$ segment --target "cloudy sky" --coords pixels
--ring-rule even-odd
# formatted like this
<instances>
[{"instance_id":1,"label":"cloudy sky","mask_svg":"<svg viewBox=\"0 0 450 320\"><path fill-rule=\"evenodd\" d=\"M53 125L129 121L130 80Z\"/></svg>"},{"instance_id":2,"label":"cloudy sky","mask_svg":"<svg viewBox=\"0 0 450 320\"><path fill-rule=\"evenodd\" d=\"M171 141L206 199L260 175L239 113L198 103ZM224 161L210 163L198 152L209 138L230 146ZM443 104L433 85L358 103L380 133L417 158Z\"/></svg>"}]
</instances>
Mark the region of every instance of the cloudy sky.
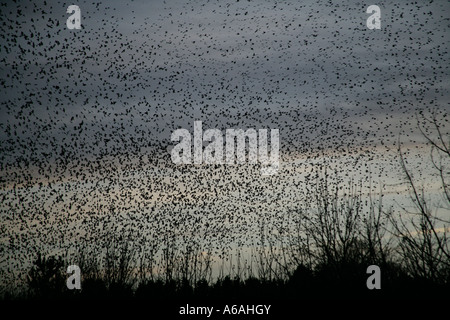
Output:
<instances>
[{"instance_id":1,"label":"cloudy sky","mask_svg":"<svg viewBox=\"0 0 450 320\"><path fill-rule=\"evenodd\" d=\"M86 218L89 213L122 219L138 227L150 220L163 228L172 228L184 221L200 224L205 235L213 220L211 211L230 216L225 224L216 224L215 235L229 229L248 233L252 223L266 213L274 218L296 208L299 201L308 197L308 175L317 163L324 161L338 172L339 179L362 180L378 191L383 184L385 194L398 193L401 175L396 157L398 138L403 142L414 170L426 170L427 151L417 129L416 114L435 112L448 133L449 93L449 29L450 5L448 1L239 1L155 1L6 2L0 5L1 42L0 51L0 135L1 145L2 225L5 230L4 244L19 233L10 226L23 224L27 227L19 236L22 246L38 245L36 239L46 239L46 245L61 246L61 232L69 238L78 234L74 228L88 230L99 221ZM282 168L276 176L263 179L253 167L174 167L170 160L171 133L180 127L192 131L195 120L203 122L204 128L279 129ZM70 30L66 27L67 7L73 4L80 6L82 30ZM373 3L381 7L381 30L368 30L366 8ZM433 185L426 175L419 174L425 184ZM2 252L13 252L10 246Z\"/></svg>"},{"instance_id":2,"label":"cloudy sky","mask_svg":"<svg viewBox=\"0 0 450 320\"><path fill-rule=\"evenodd\" d=\"M17 154L31 152L17 147L17 139L23 139L24 145L33 140L37 158L40 152L55 152L54 148L46 148L47 137L35 138L41 133L56 139L57 145L65 145L67 136L75 133L81 141L99 133L99 140L104 138L102 129L116 137L120 135L130 144L142 134L141 147L153 143L170 143L170 132L179 127L192 128L194 120L202 120L207 128L280 128L282 145L303 147L304 143L321 141L327 147L339 144L353 144L355 140L396 140L399 127L408 123L416 110L448 109L448 19L450 7L446 1L429 1L419 5L402 1L384 1L380 3L382 30L368 30L366 9L372 2L284 1L135 1L79 2L83 30L69 30L66 26L68 3L47 1L43 3L20 2L2 5L2 98L1 118L3 145Z\"/></svg>"}]
</instances>

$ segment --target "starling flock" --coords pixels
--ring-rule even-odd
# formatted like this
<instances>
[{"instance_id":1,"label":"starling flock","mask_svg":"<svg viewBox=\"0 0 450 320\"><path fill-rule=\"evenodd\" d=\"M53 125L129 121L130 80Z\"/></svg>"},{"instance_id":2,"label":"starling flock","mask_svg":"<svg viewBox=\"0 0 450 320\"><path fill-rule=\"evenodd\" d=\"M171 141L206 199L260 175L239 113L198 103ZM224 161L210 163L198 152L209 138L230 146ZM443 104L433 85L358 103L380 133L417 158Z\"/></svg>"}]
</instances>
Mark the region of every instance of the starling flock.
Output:
<instances>
[{"instance_id":1,"label":"starling flock","mask_svg":"<svg viewBox=\"0 0 450 320\"><path fill-rule=\"evenodd\" d=\"M181 243L195 243L219 252L225 248L256 245L260 240L258 231L262 224L271 232L282 227L289 228L288 216L311 201L311 187L317 177L317 168L326 166L339 182L362 181L367 192L383 190L386 194L401 194L402 176L397 156L397 143L401 142L409 165L426 184L427 150L417 128L417 115L433 112L442 120L442 128L449 132L449 30L450 4L446 1L385 1L381 4L381 30L370 30L366 28L367 5L351 1L180 1L113 1L93 2L80 0L73 3L58 1L8 1L0 4L0 142L0 278L3 285L28 268L36 252L63 253L83 242L103 249L110 235L127 230L134 235L132 241L143 249L169 235ZM171 133L179 127L192 131L194 121L203 121L206 128L280 129L280 169L275 176L262 177L257 165L175 165L170 161ZM67 6L77 4L81 11L81 30L69 30L66 26Z\"/></svg>"}]
</instances>

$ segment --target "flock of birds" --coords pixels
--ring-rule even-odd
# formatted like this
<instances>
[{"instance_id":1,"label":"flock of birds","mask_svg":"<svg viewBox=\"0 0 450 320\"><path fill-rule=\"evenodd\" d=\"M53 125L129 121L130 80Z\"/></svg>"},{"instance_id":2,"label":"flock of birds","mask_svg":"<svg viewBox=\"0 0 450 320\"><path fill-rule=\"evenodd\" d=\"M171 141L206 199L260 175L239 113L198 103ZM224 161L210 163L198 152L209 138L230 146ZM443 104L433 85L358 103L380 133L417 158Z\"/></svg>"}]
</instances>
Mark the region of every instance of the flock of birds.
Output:
<instances>
[{"instance_id":1,"label":"flock of birds","mask_svg":"<svg viewBox=\"0 0 450 320\"><path fill-rule=\"evenodd\" d=\"M387 1L382 12L382 30L368 30L365 26L366 8L349 1L333 4L328 1L286 2L268 1L195 1L128 2L114 1L91 3L80 0L82 30L65 29L65 3L52 1L36 2L11 1L0 4L0 101L0 187L0 271L3 284L27 268L37 251L60 252L84 242L101 249L107 242L107 235L125 230L137 230L135 242L143 247L170 234L182 243L204 243L218 252L224 248L257 243L262 220L271 229L286 223L286 213L311 202L309 186L318 164L324 163L336 170L339 179L362 179L368 184L372 177L382 184L385 177L400 179L395 144L400 134L406 144L416 141L416 112L433 110L444 118L450 111L448 101L448 15L450 7L446 1L415 2ZM192 129L195 120L201 120L207 128L280 129L281 168L277 175L263 178L254 165L216 166L176 166L170 162L170 135L177 128Z\"/></svg>"}]
</instances>

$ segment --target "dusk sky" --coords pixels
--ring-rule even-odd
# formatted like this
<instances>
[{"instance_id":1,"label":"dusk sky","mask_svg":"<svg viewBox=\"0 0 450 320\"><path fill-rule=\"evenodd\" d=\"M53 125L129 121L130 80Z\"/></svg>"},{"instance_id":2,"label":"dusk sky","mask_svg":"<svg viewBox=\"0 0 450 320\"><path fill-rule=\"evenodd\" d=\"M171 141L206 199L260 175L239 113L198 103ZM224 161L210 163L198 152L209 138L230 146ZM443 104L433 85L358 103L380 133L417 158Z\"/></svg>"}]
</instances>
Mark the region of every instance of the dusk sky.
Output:
<instances>
[{"instance_id":1,"label":"dusk sky","mask_svg":"<svg viewBox=\"0 0 450 320\"><path fill-rule=\"evenodd\" d=\"M106 221L123 227L128 226L141 230L140 239L153 238L169 230L179 230L181 235L200 237L206 241L236 244L253 240L252 233L262 221L274 227L280 218L299 208L308 195L313 169L324 163L339 181L362 181L363 192L383 190L387 197L398 193L406 195L398 160L397 143L402 142L408 163L416 173L417 181L434 192L438 189L429 173L429 150L418 129L417 115L437 114L445 133L449 132L450 94L449 31L450 3L446 1L166 1L113 1L52 1L10 1L0 4L0 126L1 268L29 260L27 253L29 247L66 248L75 238L95 239L102 231L95 229ZM220 129L278 129L280 133L280 169L276 175L264 178L253 165L175 165L170 161L171 133L181 127L193 132L194 121L202 121L204 130L211 128ZM68 5L78 5L81 11L81 30L69 30L66 25ZM381 8L381 29L368 29L366 8L374 3ZM235 237L244 233L249 239Z\"/></svg>"}]
</instances>

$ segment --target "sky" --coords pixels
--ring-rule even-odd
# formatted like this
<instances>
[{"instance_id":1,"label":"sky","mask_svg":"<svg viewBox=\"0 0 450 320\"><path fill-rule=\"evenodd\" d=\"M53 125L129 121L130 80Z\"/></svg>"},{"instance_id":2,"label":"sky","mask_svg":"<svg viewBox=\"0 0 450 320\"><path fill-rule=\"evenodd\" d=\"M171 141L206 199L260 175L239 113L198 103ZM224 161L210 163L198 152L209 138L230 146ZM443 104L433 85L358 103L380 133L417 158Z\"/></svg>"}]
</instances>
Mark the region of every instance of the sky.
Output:
<instances>
[{"instance_id":1,"label":"sky","mask_svg":"<svg viewBox=\"0 0 450 320\"><path fill-rule=\"evenodd\" d=\"M29 248L46 246L61 248L81 237L95 239L99 226L108 221L145 230L145 240L182 225L179 235L197 234L214 242L224 237L233 244L237 234L253 234L261 220L273 225L290 210L297 210L309 197L313 173L321 163L335 173L334 178L341 181L362 181L365 190L401 195L404 203L407 195L396 149L400 140L408 163L418 182L427 188L435 202L439 203L438 182L430 171L429 150L418 128L422 115L436 115L445 134L449 133L449 28L450 6L448 1L241 1L84 1L4 2L0 4L0 130L2 266L12 261L11 255L19 256L19 264L28 258ZM193 132L194 121L202 121L204 129L279 129L281 170L275 176L261 177L258 168L249 164L225 166L188 165L176 166L170 161L171 133L181 127ZM66 26L67 6L77 4L81 11L81 30L69 30ZM368 30L366 8L374 3L381 8L381 30ZM15 251L10 239L22 249Z\"/></svg>"}]
</instances>

